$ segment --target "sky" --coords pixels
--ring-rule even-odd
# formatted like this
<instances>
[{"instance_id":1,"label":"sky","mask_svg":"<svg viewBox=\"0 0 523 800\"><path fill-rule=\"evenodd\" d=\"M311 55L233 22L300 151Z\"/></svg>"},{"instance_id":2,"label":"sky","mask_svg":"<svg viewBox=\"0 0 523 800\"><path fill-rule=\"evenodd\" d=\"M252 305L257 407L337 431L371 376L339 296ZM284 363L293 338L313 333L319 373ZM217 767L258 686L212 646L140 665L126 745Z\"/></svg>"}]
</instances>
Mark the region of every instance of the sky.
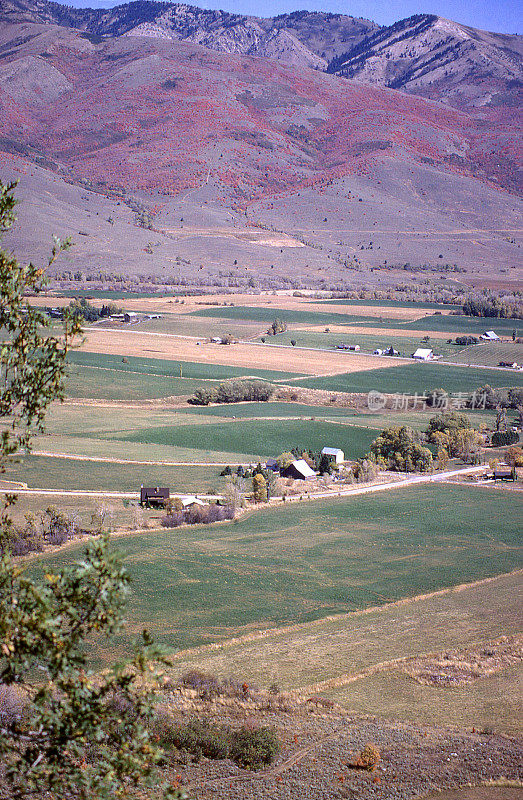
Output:
<instances>
[{"instance_id":1,"label":"sky","mask_svg":"<svg viewBox=\"0 0 523 800\"><path fill-rule=\"evenodd\" d=\"M370 0L291 0L211 0L185 0L186 4L213 9L221 9L232 13L268 17L297 10L322 11L345 14L370 19L382 25L389 25L403 18L419 13L432 13L480 29L506 33L523 33L523 0L464 0ZM119 4L122 0L67 0L67 4L71 4L77 7L89 7L93 8L108 7Z\"/></svg>"}]
</instances>

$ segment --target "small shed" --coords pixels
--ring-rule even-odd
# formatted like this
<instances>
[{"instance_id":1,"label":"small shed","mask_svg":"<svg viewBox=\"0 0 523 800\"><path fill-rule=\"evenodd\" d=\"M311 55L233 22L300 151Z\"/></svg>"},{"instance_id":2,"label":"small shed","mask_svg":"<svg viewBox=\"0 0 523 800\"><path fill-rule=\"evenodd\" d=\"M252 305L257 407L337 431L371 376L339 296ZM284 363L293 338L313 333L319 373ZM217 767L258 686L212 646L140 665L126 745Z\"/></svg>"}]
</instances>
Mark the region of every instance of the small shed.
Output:
<instances>
[{"instance_id":1,"label":"small shed","mask_svg":"<svg viewBox=\"0 0 523 800\"><path fill-rule=\"evenodd\" d=\"M207 504L195 496L187 496L185 497L181 497L180 500L184 509L189 508L193 506L204 506Z\"/></svg>"},{"instance_id":2,"label":"small shed","mask_svg":"<svg viewBox=\"0 0 523 800\"><path fill-rule=\"evenodd\" d=\"M143 487L142 485L140 492L140 504L141 506L162 508L166 506L170 498L170 490L166 487Z\"/></svg>"},{"instance_id":3,"label":"small shed","mask_svg":"<svg viewBox=\"0 0 523 800\"><path fill-rule=\"evenodd\" d=\"M315 477L316 473L307 463L304 459L300 459L293 462L287 467L281 470L281 475L284 477L300 480L308 480Z\"/></svg>"},{"instance_id":4,"label":"small shed","mask_svg":"<svg viewBox=\"0 0 523 800\"><path fill-rule=\"evenodd\" d=\"M328 456L330 460L338 464L344 462L345 458L344 457L344 452L338 448L324 447L321 452L322 455Z\"/></svg>"},{"instance_id":5,"label":"small shed","mask_svg":"<svg viewBox=\"0 0 523 800\"><path fill-rule=\"evenodd\" d=\"M486 331L482 334L480 335L480 339L487 341L495 341L499 340L499 336L492 330L488 331Z\"/></svg>"},{"instance_id":6,"label":"small shed","mask_svg":"<svg viewBox=\"0 0 523 800\"><path fill-rule=\"evenodd\" d=\"M129 312L124 312L124 322L127 323L138 321L140 315L136 312L131 312L133 311Z\"/></svg>"},{"instance_id":7,"label":"small shed","mask_svg":"<svg viewBox=\"0 0 523 800\"><path fill-rule=\"evenodd\" d=\"M517 477L516 471L514 467L512 469L508 470L494 469L493 474L493 480L510 480L515 481Z\"/></svg>"},{"instance_id":8,"label":"small shed","mask_svg":"<svg viewBox=\"0 0 523 800\"><path fill-rule=\"evenodd\" d=\"M417 360L421 360L425 361L433 359L433 353L432 349L424 348L419 348L412 354L412 358Z\"/></svg>"}]
</instances>

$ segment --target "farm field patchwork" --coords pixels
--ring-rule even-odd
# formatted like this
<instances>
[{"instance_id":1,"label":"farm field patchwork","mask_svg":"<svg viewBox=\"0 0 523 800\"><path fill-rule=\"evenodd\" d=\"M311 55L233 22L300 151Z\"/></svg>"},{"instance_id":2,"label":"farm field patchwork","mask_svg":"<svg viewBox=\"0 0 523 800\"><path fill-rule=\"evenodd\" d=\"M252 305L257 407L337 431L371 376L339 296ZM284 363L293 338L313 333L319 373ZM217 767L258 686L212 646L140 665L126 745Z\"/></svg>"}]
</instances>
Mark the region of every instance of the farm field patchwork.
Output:
<instances>
[{"instance_id":1,"label":"farm field patchwork","mask_svg":"<svg viewBox=\"0 0 523 800\"><path fill-rule=\"evenodd\" d=\"M129 356L123 361L121 356L75 350L69 353L68 359L70 367L66 381L66 393L68 397L134 401L181 395L190 395L204 384L208 386L216 385L220 380L248 375L272 381L295 377L295 374L262 369L254 369L186 361L170 362L162 359L144 358Z\"/></svg>"},{"instance_id":2,"label":"farm field patchwork","mask_svg":"<svg viewBox=\"0 0 523 800\"><path fill-rule=\"evenodd\" d=\"M146 626L159 642L171 648L184 648L223 640L239 634L288 622L304 622L363 608L514 570L523 565L519 532L514 523L521 511L521 500L514 495L453 485L429 485L392 490L384 494L334 500L281 505L243 518L234 524L142 533L115 540L115 548L121 553L133 579L128 617L132 633ZM245 665L250 674L262 669L263 683L276 672L283 685L304 685L368 664L369 648L382 659L397 655L399 637L395 627L382 626L378 618L372 641L363 648L359 639L356 659L343 659L343 670L335 659L319 660L316 652L313 666L305 656L307 649L301 644L303 658L274 652L274 658ZM504 633L507 617L517 613L514 606L503 599L504 611L498 619L492 605L479 604L479 615L492 635ZM82 551L76 545L54 555L47 555L36 561L36 570L64 566ZM464 636L467 629L467 617L447 616L445 626ZM442 624L435 619L423 650L433 649L442 636ZM332 639L332 647L346 651L346 629ZM486 531L484 523L496 505L496 525ZM418 636L408 615L404 621L412 635ZM230 660L230 674L236 671L234 660Z\"/></svg>"},{"instance_id":3,"label":"farm field patchwork","mask_svg":"<svg viewBox=\"0 0 523 800\"><path fill-rule=\"evenodd\" d=\"M181 337L148 333L132 330L102 330L90 327L84 334L82 349L87 352L118 356L129 359L139 352L152 359L172 362L187 363L205 364L211 368L215 363L220 371L225 365L241 369L241 374L248 376L261 376L263 372L282 372L282 376L289 373L296 375L305 374L327 374L335 372L347 371L347 357L342 353L336 352L326 353L316 350L297 350L293 348L266 348L263 344L245 343L226 345L207 343L197 344L194 339L185 339ZM354 370L375 369L375 360L372 356L354 355L350 362Z\"/></svg>"},{"instance_id":4,"label":"farm field patchwork","mask_svg":"<svg viewBox=\"0 0 523 800\"><path fill-rule=\"evenodd\" d=\"M465 349L454 344L450 344L444 339L436 339L425 343L420 336L398 335L357 333L314 331L301 328L292 328L276 336L274 344L283 345L291 345L291 340L295 341L297 347L305 347L329 349L336 349L339 344L352 345L359 345L363 352L371 353L378 348L383 350L391 346L408 358L419 347L429 347L446 359L457 354ZM344 353L349 360L356 354L346 350ZM376 361L376 368L382 367L383 361ZM270 346L273 342L265 341Z\"/></svg>"}]
</instances>

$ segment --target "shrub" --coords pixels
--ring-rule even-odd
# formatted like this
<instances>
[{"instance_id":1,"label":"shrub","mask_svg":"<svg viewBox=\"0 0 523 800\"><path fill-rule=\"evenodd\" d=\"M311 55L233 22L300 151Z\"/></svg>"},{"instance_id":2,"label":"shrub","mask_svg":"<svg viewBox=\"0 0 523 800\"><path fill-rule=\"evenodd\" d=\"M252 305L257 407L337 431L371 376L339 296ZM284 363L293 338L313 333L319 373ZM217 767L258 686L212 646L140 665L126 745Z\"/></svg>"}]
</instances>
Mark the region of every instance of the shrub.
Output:
<instances>
[{"instance_id":1,"label":"shrub","mask_svg":"<svg viewBox=\"0 0 523 800\"><path fill-rule=\"evenodd\" d=\"M207 405L212 402L219 403L231 403L247 401L264 402L268 401L274 392L274 386L265 381L259 380L234 379L220 384L217 388L208 389L202 388L197 390L189 402L196 405Z\"/></svg>"},{"instance_id":2,"label":"shrub","mask_svg":"<svg viewBox=\"0 0 523 800\"><path fill-rule=\"evenodd\" d=\"M245 767L253 769L257 769L272 762L280 749L280 745L276 735L273 729L265 727L251 729L246 727L243 727L232 733L229 754L231 759Z\"/></svg>"},{"instance_id":3,"label":"shrub","mask_svg":"<svg viewBox=\"0 0 523 800\"><path fill-rule=\"evenodd\" d=\"M356 762L356 766L369 771L373 771L381 760L380 752L377 746L372 743L367 743L361 752Z\"/></svg>"},{"instance_id":4,"label":"shrub","mask_svg":"<svg viewBox=\"0 0 523 800\"><path fill-rule=\"evenodd\" d=\"M199 759L201 755L214 760L229 758L239 765L252 769L256 769L271 763L279 751L280 745L274 731L268 727L252 728L244 726L238 730L234 730L228 726L215 724L207 720L194 719L185 724L180 724L167 717L157 717L155 721L156 732L163 747L186 751Z\"/></svg>"},{"instance_id":5,"label":"shrub","mask_svg":"<svg viewBox=\"0 0 523 800\"><path fill-rule=\"evenodd\" d=\"M492 434L491 443L495 446L501 446L512 445L519 442L519 434L515 431L510 430L508 431L497 431Z\"/></svg>"}]
</instances>

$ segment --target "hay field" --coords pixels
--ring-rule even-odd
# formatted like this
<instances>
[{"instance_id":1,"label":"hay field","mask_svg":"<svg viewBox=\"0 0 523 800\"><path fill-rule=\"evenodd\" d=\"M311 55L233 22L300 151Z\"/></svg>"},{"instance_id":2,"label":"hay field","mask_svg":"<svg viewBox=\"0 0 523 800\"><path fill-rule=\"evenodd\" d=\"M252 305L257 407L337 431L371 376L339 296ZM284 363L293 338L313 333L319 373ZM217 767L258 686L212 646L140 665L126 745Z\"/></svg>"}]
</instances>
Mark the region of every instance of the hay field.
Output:
<instances>
[{"instance_id":1,"label":"hay field","mask_svg":"<svg viewBox=\"0 0 523 800\"><path fill-rule=\"evenodd\" d=\"M232 524L142 533L114 540L133 578L128 616L130 632L146 627L168 648L182 648L215 642L280 624L306 622L377 605L513 570L523 565L519 534L513 522L521 511L521 500L513 495L452 485L432 485L392 490L384 494L278 506L243 518ZM274 676L284 686L309 685L398 655L412 636L418 637L412 653L437 648L450 627L456 637L466 635L468 619L447 613L434 618L428 640L423 646L413 618L404 617L404 642L397 627L381 624L379 616L366 639L360 631L353 640L346 635L353 624L351 616L340 628L339 620L326 623L320 649L298 629L299 646L294 649L292 633L282 632L253 650L236 644L198 659L203 668L245 674L265 685ZM493 605L479 604L478 614L493 636L506 631L507 619L515 620L517 609L507 601L505 594L499 615ZM70 562L82 549L73 546L57 555L44 556L37 561L41 568L57 567ZM484 523L496 505L496 525L486 532Z\"/></svg>"},{"instance_id":2,"label":"hay field","mask_svg":"<svg viewBox=\"0 0 523 800\"><path fill-rule=\"evenodd\" d=\"M144 333L134 330L121 330L109 331L90 328L85 331L85 337L81 349L87 352L105 354L116 354L123 357L141 356L174 361L192 362L196 361L206 364L217 364L243 368L248 373L248 369L282 370L292 373L327 375L333 373L347 372L347 356L336 352L326 353L320 351L291 348L266 348L262 345L242 343L227 346L214 344L202 344L197 346L195 340L159 334ZM376 359L371 356L354 355L351 359L349 369L356 371L376 369Z\"/></svg>"}]
</instances>

